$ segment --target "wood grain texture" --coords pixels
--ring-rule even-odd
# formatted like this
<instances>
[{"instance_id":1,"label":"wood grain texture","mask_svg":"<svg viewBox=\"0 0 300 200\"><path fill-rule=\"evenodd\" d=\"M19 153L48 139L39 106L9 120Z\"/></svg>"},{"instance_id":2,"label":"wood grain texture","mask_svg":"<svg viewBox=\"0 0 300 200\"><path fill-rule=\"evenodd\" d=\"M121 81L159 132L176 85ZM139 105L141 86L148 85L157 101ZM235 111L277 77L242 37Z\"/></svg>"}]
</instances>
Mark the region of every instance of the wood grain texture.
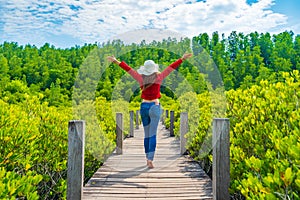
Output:
<instances>
[{"instance_id":1,"label":"wood grain texture","mask_svg":"<svg viewBox=\"0 0 300 200\"><path fill-rule=\"evenodd\" d=\"M229 119L223 118L215 118L213 121L213 138L212 142L213 146L213 181L212 183L214 196L214 200L225 200L230 199L229 189L230 183L230 131L229 133L230 124Z\"/></svg>"},{"instance_id":2,"label":"wood grain texture","mask_svg":"<svg viewBox=\"0 0 300 200\"><path fill-rule=\"evenodd\" d=\"M85 133L85 121L79 120L72 120L74 121L69 121L68 128L68 160L67 183L67 199L70 200L78 200L82 199L83 192L82 185L83 187L84 165L84 155Z\"/></svg>"}]
</instances>

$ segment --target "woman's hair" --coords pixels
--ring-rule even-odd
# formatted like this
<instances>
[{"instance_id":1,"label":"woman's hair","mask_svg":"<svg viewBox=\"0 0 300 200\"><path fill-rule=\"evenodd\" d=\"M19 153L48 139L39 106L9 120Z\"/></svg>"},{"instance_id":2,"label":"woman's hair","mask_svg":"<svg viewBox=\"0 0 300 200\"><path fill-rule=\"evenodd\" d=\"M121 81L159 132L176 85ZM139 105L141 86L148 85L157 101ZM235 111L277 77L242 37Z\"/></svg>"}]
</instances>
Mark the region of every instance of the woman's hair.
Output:
<instances>
[{"instance_id":1,"label":"woman's hair","mask_svg":"<svg viewBox=\"0 0 300 200\"><path fill-rule=\"evenodd\" d=\"M142 75L143 81L143 90L147 89L149 87L153 84L154 84L157 78L157 76L159 73L160 72L156 72L150 75Z\"/></svg>"}]
</instances>

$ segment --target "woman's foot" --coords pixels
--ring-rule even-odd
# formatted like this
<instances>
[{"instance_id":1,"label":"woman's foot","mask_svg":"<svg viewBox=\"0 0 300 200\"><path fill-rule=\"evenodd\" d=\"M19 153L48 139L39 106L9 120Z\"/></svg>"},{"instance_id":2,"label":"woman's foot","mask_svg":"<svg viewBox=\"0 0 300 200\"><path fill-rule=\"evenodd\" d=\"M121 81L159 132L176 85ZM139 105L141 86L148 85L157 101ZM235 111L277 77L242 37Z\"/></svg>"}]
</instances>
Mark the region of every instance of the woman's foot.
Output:
<instances>
[{"instance_id":1,"label":"woman's foot","mask_svg":"<svg viewBox=\"0 0 300 200\"><path fill-rule=\"evenodd\" d=\"M150 169L154 168L153 164L151 160L147 160L147 165L149 169L150 167Z\"/></svg>"}]
</instances>

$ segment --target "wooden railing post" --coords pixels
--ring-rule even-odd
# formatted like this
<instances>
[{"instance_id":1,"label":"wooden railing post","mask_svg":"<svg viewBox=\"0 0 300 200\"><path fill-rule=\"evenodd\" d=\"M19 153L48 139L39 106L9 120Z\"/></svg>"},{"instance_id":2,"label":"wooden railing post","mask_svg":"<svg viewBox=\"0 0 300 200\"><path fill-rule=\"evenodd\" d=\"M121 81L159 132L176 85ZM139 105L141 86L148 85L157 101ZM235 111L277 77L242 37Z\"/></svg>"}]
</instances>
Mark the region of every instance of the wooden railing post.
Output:
<instances>
[{"instance_id":1,"label":"wooden railing post","mask_svg":"<svg viewBox=\"0 0 300 200\"><path fill-rule=\"evenodd\" d=\"M174 111L170 111L170 137L173 137L174 135Z\"/></svg>"},{"instance_id":2,"label":"wooden railing post","mask_svg":"<svg viewBox=\"0 0 300 200\"><path fill-rule=\"evenodd\" d=\"M213 137L212 141L213 149L213 191L214 200L226 200L230 199L229 191L230 177L230 141L229 130L230 126L229 119L225 118L215 118L213 121Z\"/></svg>"},{"instance_id":3,"label":"wooden railing post","mask_svg":"<svg viewBox=\"0 0 300 200\"><path fill-rule=\"evenodd\" d=\"M185 135L188 131L188 113L186 112L182 112L180 115L180 149L181 155L185 154L186 152L186 139Z\"/></svg>"},{"instance_id":4,"label":"wooden railing post","mask_svg":"<svg viewBox=\"0 0 300 200\"><path fill-rule=\"evenodd\" d=\"M123 153L123 124L123 117L122 113L116 113L116 146L117 144L116 149L116 154L118 154L118 155Z\"/></svg>"},{"instance_id":5,"label":"wooden railing post","mask_svg":"<svg viewBox=\"0 0 300 200\"><path fill-rule=\"evenodd\" d=\"M139 129L139 110L137 110L136 113L136 129Z\"/></svg>"},{"instance_id":6,"label":"wooden railing post","mask_svg":"<svg viewBox=\"0 0 300 200\"><path fill-rule=\"evenodd\" d=\"M169 110L166 110L166 114L165 112L166 115L166 118L169 118Z\"/></svg>"},{"instance_id":7,"label":"wooden railing post","mask_svg":"<svg viewBox=\"0 0 300 200\"><path fill-rule=\"evenodd\" d=\"M165 110L161 109L161 115L160 120L162 123L163 126L164 124L164 117L165 119L164 115L164 111Z\"/></svg>"},{"instance_id":8,"label":"wooden railing post","mask_svg":"<svg viewBox=\"0 0 300 200\"><path fill-rule=\"evenodd\" d=\"M130 111L130 135L128 136L133 137L134 137L134 111Z\"/></svg>"},{"instance_id":9,"label":"wooden railing post","mask_svg":"<svg viewBox=\"0 0 300 200\"><path fill-rule=\"evenodd\" d=\"M80 200L82 199L83 191L84 169L84 154L85 132L85 121L79 120L71 120L73 121L69 121L68 128L68 158L67 181L67 199L70 200Z\"/></svg>"}]
</instances>

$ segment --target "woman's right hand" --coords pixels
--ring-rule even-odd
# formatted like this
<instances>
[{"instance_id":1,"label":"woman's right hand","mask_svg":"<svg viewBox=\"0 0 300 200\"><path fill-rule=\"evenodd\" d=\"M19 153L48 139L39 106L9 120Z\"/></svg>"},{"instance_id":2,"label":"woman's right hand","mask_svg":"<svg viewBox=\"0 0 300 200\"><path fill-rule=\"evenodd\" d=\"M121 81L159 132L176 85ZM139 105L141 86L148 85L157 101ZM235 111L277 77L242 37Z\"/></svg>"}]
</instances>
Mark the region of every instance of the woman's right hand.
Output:
<instances>
[{"instance_id":1,"label":"woman's right hand","mask_svg":"<svg viewBox=\"0 0 300 200\"><path fill-rule=\"evenodd\" d=\"M114 56L108 56L107 59L108 61L116 64L119 65L121 62L117 60Z\"/></svg>"},{"instance_id":2,"label":"woman's right hand","mask_svg":"<svg viewBox=\"0 0 300 200\"><path fill-rule=\"evenodd\" d=\"M107 59L109 62L115 62L116 60L117 59L113 56L108 56Z\"/></svg>"}]
</instances>

